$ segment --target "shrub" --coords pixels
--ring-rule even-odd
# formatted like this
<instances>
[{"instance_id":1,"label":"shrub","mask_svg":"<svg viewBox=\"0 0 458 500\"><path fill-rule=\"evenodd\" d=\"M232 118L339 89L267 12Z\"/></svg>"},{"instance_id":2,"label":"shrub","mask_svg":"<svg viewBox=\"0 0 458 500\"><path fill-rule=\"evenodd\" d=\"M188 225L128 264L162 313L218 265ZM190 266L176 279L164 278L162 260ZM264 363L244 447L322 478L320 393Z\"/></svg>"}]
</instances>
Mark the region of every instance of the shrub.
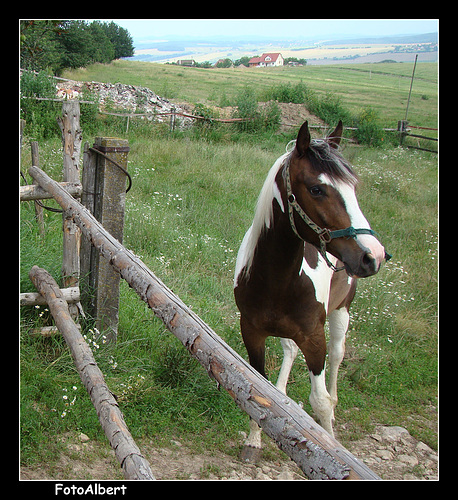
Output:
<instances>
[{"instance_id":1,"label":"shrub","mask_svg":"<svg viewBox=\"0 0 458 500\"><path fill-rule=\"evenodd\" d=\"M38 101L33 97L54 98L56 90L52 79L43 71L36 74L30 71L24 71L21 77L20 82L21 102L20 117L26 121L26 125L24 133L35 138L48 138L53 136L60 132L56 119L60 112L59 111L61 104L50 101Z\"/></svg>"},{"instance_id":2,"label":"shrub","mask_svg":"<svg viewBox=\"0 0 458 500\"><path fill-rule=\"evenodd\" d=\"M379 124L379 118L377 113L372 107L366 107L356 116L355 125L358 129L354 131L354 135L360 144L368 144L372 146L381 146L385 138L385 134L382 127Z\"/></svg>"},{"instance_id":3,"label":"shrub","mask_svg":"<svg viewBox=\"0 0 458 500\"><path fill-rule=\"evenodd\" d=\"M235 99L236 110L232 113L234 118L238 118L247 119L247 121L237 123L237 127L242 131L248 131L246 132L254 131L260 128L260 115L258 107L258 103L256 98L255 93L252 89L246 87L240 91L239 91Z\"/></svg>"},{"instance_id":4,"label":"shrub","mask_svg":"<svg viewBox=\"0 0 458 500\"><path fill-rule=\"evenodd\" d=\"M277 103L274 101L269 102L263 109L260 109L255 93L252 89L246 87L237 94L235 99L236 109L232 115L235 118L243 118L248 120L244 122L240 122L236 124L237 128L241 131L248 132L256 132L265 130L274 131L278 129L280 122L280 110Z\"/></svg>"},{"instance_id":5,"label":"shrub","mask_svg":"<svg viewBox=\"0 0 458 500\"><path fill-rule=\"evenodd\" d=\"M327 92L324 97L319 97L314 93L310 93L308 98L307 105L308 110L315 114L327 123L329 124L336 123L340 120L346 125L351 125L353 122L353 118L351 114L343 105L340 98L334 94Z\"/></svg>"},{"instance_id":6,"label":"shrub","mask_svg":"<svg viewBox=\"0 0 458 500\"><path fill-rule=\"evenodd\" d=\"M265 107L262 112L263 125L265 129L271 131L275 131L279 128L281 121L281 111L276 101L269 101Z\"/></svg>"},{"instance_id":7,"label":"shrub","mask_svg":"<svg viewBox=\"0 0 458 500\"><path fill-rule=\"evenodd\" d=\"M272 87L268 89L261 94L261 99L267 101L271 100L275 100L279 102L288 103L294 103L299 104L305 102L309 90L305 84L301 81L293 86L290 82L284 84L280 84Z\"/></svg>"}]
</instances>

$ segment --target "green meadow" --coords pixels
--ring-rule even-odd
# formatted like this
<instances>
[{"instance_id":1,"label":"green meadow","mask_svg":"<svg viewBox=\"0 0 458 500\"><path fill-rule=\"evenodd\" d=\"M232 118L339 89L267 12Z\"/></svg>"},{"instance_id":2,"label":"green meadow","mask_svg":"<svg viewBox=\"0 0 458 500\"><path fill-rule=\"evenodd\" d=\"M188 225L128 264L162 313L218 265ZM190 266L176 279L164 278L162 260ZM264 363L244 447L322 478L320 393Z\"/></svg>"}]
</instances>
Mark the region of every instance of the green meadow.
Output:
<instances>
[{"instance_id":1,"label":"green meadow","mask_svg":"<svg viewBox=\"0 0 458 500\"><path fill-rule=\"evenodd\" d=\"M389 128L396 128L398 120L404 119L412 72L413 64L401 63L354 64L300 67L209 69L126 61L119 60L107 65L95 64L87 68L63 72L64 77L77 80L109 82L144 86L154 90L157 94L167 98L185 101L195 104L199 103L219 105L233 101L238 91L245 87L254 88L260 99L273 85L288 84L294 85L301 82L320 95L331 93L342 100L343 104L352 112L357 113L366 106L370 106L380 114L380 120L383 126ZM411 102L409 109L409 121L416 126L437 127L437 94L438 72L436 63L418 63L416 69Z\"/></svg>"},{"instance_id":2,"label":"green meadow","mask_svg":"<svg viewBox=\"0 0 458 500\"><path fill-rule=\"evenodd\" d=\"M352 308L346 355L339 373L339 401L336 412L336 435L344 445L371 432L376 424L405 426L414 437L437 449L438 362L437 333L437 155L388 145L378 148L346 144L343 154L351 160L360 179L358 190L359 205L393 257L375 277L360 281ZM125 137L130 141L129 168L134 184L127 196L124 243L233 348L246 359L232 287L236 256L242 239L253 218L255 203L268 171L293 135L233 133L226 127L217 135L202 130L169 132L167 125L132 125L126 136L124 120L98 120L87 134L83 129L83 140L91 142L96 135ZM196 450L217 450L236 457L243 443L239 431L248 431L248 417L241 412L227 393L215 383L126 284L122 282L117 345L104 344L103 332L95 331L90 317L83 324L83 331L112 392L116 394L130 431L139 442L146 438L158 446L168 446L171 439L178 439ZM264 72L257 70L207 70L155 64L116 61L110 65L98 65L64 74L69 78L143 85L172 98L193 103L217 104L224 95L231 100L239 88L252 84L260 93L276 83L302 81L317 91L337 93L350 110L366 102L379 109L386 126L403 117L411 67L403 64L286 68ZM30 335L33 328L53 323L46 308L21 308L21 460L24 465L44 464L52 472L64 444L57 437L70 432L83 432L95 441L106 442L95 412L74 367L62 337L42 338ZM21 203L21 291L34 291L27 274L34 263L47 269L59 281L62 256L62 215L45 211L45 236L39 235L32 202ZM437 65L420 64L410 116L422 125L437 125ZM299 356L292 370L287 392L309 412L309 382L304 357ZM45 171L55 179L61 179L61 140L57 137L40 141L40 162ZM279 339L268 340L267 367L271 380L275 381L283 358ZM22 170L30 166L30 137L25 137L22 146ZM345 74L345 89L338 81Z\"/></svg>"}]
</instances>

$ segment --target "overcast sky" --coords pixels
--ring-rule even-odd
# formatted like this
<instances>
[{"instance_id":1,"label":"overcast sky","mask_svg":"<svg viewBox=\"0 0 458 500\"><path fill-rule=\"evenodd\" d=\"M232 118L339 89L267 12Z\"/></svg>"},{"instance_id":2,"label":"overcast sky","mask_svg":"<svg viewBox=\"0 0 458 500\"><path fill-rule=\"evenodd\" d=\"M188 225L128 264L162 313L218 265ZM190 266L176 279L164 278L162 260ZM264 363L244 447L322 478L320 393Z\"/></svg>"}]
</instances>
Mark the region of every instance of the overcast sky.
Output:
<instances>
[{"instance_id":1,"label":"overcast sky","mask_svg":"<svg viewBox=\"0 0 458 500\"><path fill-rule=\"evenodd\" d=\"M170 35L193 36L238 36L251 35L271 37L301 38L337 36L345 35L358 36L384 36L404 34L418 34L438 31L438 21L434 19L426 20L409 20L405 19L395 20L334 19L329 20L323 19L302 20L298 19L255 19L153 19L114 19L113 21L128 30L134 39L151 36L155 38Z\"/></svg>"}]
</instances>

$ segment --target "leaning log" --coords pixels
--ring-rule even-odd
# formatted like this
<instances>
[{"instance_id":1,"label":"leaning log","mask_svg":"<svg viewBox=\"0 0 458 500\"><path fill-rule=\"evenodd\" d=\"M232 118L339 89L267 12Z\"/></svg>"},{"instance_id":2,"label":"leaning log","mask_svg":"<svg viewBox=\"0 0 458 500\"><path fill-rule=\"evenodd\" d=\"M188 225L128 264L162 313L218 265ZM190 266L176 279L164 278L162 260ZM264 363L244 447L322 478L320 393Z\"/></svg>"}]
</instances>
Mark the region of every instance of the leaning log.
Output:
<instances>
[{"instance_id":1,"label":"leaning log","mask_svg":"<svg viewBox=\"0 0 458 500\"><path fill-rule=\"evenodd\" d=\"M100 423L111 445L122 468L126 479L154 480L149 464L143 456L134 441L127 427L122 414L114 397L106 384L102 373L95 362L92 352L70 315L67 303L56 282L46 270L33 266L29 274L30 278L41 295L45 298L56 324L70 349L76 368L97 412Z\"/></svg>"},{"instance_id":2,"label":"leaning log","mask_svg":"<svg viewBox=\"0 0 458 500\"><path fill-rule=\"evenodd\" d=\"M55 199L73 218L75 222L98 250L120 274L197 360L203 365L210 377L225 388L240 408L250 415L284 452L294 460L308 477L314 479L381 479L354 456L320 426L296 403L263 377L232 349L200 318L183 303L138 257L112 237L88 211L53 180L37 167L30 167L29 172L42 188L52 193Z\"/></svg>"}]
</instances>

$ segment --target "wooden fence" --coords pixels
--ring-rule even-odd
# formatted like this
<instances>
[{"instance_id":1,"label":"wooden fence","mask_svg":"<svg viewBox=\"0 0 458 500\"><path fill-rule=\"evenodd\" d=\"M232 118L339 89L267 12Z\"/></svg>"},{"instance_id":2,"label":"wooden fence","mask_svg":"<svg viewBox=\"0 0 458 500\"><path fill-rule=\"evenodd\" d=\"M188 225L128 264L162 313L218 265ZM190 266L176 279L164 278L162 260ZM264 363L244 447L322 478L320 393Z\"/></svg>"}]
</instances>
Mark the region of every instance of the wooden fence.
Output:
<instances>
[{"instance_id":1,"label":"wooden fence","mask_svg":"<svg viewBox=\"0 0 458 500\"><path fill-rule=\"evenodd\" d=\"M153 120L159 117L170 116L169 128L171 132L175 131L177 124L177 117L182 117L209 123L223 123L228 124L246 122L253 120L253 118L231 118L227 119L213 118L181 112L177 112L173 107L171 111L159 113L130 113L110 112L99 109L98 113L122 118L126 118L126 134L128 133L131 118L145 118ZM420 147L418 140L438 142L438 138L417 134L412 134L410 129L417 129L433 131L438 131L438 128L431 128L427 127L410 125L407 120L399 120L397 128L393 128L385 127L381 128L384 132L395 133L399 134L399 142L400 146L434 153L438 153L438 150ZM63 99L51 98L21 97L27 99L34 99L43 101L66 102L76 102L88 104L94 104L92 101L76 100L67 101ZM417 146L405 143L406 137L411 137L417 139ZM329 125L308 125L312 129L320 129L329 130ZM344 126L344 130L357 131L359 127ZM281 123L280 126L295 127L299 127L300 123L296 125ZM345 139L355 144L357 141L353 139Z\"/></svg>"},{"instance_id":2,"label":"wooden fence","mask_svg":"<svg viewBox=\"0 0 458 500\"><path fill-rule=\"evenodd\" d=\"M411 133L412 128L413 129L419 130L436 131L437 133L438 129L434 128L420 126L410 125L407 120L398 120L398 126L397 131L399 132L400 140L400 145L408 148L420 150L429 152L438 153L438 151L433 149L422 147L417 142L417 145L407 144L405 143L405 139L408 137L429 141L438 142L438 138L419 134L415 134Z\"/></svg>"},{"instance_id":3,"label":"wooden fence","mask_svg":"<svg viewBox=\"0 0 458 500\"><path fill-rule=\"evenodd\" d=\"M102 215L99 221L91 211L74 198L80 191L74 179L61 184L52 179L37 166L33 165L28 171L36 184L34 197L44 192L62 207L65 220L74 224L72 235L82 231L82 241L87 241L92 251L99 253L110 270L127 282L182 343L192 356L200 362L211 378L224 387L240 408L253 418L284 452L294 460L310 479L381 479L355 457L315 422L303 409L264 378L233 350L200 318L192 311L135 255L107 230ZM100 422L122 467L126 478L154 479L148 464L131 438L116 402L108 396L109 391L74 321L76 317L67 304L71 305L80 296L59 288L47 272L34 266L29 274L40 294L49 305L57 326L68 344L80 376L97 410ZM63 144L73 167L78 152L64 139ZM79 273L74 270L71 274L73 289L79 288L84 281L79 280ZM115 146L96 144L100 148L118 147L123 150L109 152L126 155L128 146ZM76 246L68 251L72 254L79 249L80 235L68 243ZM85 170L93 171L94 156L83 163ZM77 125L69 123L62 131L75 130L75 138L79 135ZM64 105L64 113L77 119L76 108L70 110ZM105 181L96 183L95 192L105 186ZM23 303L33 303L30 298L23 297ZM119 185L120 192L125 193L124 185ZM89 266L89 276L95 269ZM107 177L107 164L103 169ZM85 147L85 155L91 148ZM83 171L83 180L88 175Z\"/></svg>"}]
</instances>

